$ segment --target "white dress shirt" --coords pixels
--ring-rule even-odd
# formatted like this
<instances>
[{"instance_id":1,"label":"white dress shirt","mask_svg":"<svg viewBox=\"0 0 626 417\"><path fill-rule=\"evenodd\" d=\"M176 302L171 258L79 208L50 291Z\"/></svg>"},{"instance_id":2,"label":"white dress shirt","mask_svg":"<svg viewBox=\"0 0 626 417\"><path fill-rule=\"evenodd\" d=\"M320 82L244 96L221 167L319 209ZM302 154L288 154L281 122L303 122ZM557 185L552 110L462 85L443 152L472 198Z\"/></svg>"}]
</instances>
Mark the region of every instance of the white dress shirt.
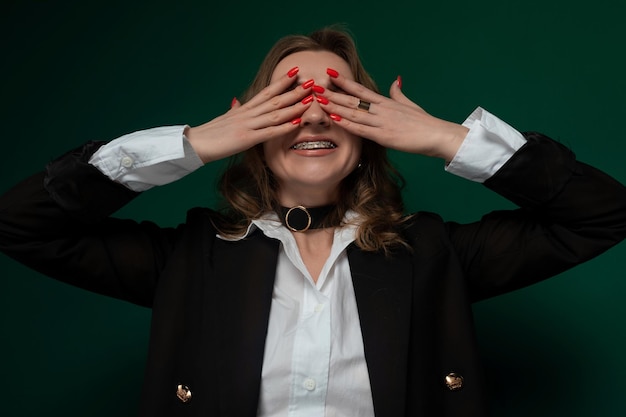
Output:
<instances>
[{"instance_id":1,"label":"white dress shirt","mask_svg":"<svg viewBox=\"0 0 626 417\"><path fill-rule=\"evenodd\" d=\"M265 347L258 415L263 417L358 416L369 417L374 415L373 405L359 318L349 265L345 248L355 240L355 225L336 228L330 255L315 283L305 267L292 233L281 224L275 214L271 214L253 221L246 235L257 227L267 236L281 241L272 299L268 330ZM101 147L89 161L112 179L136 191L144 191L154 186L173 182L203 165L183 135L185 125L151 129L125 135ZM471 130L453 160L446 166L446 170L474 181L483 182L496 172L526 141L521 134L499 119L478 107L463 124ZM346 215L352 218L357 214L350 212Z\"/></svg>"},{"instance_id":2,"label":"white dress shirt","mask_svg":"<svg viewBox=\"0 0 626 417\"><path fill-rule=\"evenodd\" d=\"M356 226L351 225L335 229L331 251L315 283L302 260L292 233L280 223L276 215L253 221L267 236L281 241L275 280L264 356L258 416L286 416L299 417L322 416L373 416L373 406L356 301L345 247L354 241ZM347 213L351 220L356 213Z\"/></svg>"}]
</instances>

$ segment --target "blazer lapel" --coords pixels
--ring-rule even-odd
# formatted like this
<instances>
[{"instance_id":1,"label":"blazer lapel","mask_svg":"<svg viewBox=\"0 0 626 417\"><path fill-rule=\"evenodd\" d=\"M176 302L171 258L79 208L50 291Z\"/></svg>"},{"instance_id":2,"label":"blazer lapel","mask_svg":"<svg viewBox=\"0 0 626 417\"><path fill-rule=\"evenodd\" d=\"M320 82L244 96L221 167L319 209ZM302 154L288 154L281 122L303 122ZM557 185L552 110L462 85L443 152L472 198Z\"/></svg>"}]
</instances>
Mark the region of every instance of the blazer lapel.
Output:
<instances>
[{"instance_id":1,"label":"blazer lapel","mask_svg":"<svg viewBox=\"0 0 626 417\"><path fill-rule=\"evenodd\" d=\"M366 358L372 391L375 414L385 416L404 415L405 410L407 362L409 343L412 284L412 266L409 255L404 252L387 257L383 254L360 251L353 243L348 249L348 255L359 314Z\"/></svg>"},{"instance_id":2,"label":"blazer lapel","mask_svg":"<svg viewBox=\"0 0 626 417\"><path fill-rule=\"evenodd\" d=\"M257 231L244 240L233 242L219 242L216 246L214 255L215 263L215 272L219 278L217 302L219 322L217 324L218 332L215 342L219 344L219 365L220 415L256 415L260 385L263 358L278 252L279 242L265 237L262 233Z\"/></svg>"}]
</instances>

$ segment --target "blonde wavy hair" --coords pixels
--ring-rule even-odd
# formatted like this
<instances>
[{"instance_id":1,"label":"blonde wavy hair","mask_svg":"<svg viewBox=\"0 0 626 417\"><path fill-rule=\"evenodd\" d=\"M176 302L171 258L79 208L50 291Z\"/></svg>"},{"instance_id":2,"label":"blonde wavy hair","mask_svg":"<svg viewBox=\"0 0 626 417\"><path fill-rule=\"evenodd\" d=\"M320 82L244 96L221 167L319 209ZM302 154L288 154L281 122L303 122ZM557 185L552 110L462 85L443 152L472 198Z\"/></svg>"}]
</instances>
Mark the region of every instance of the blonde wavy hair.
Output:
<instances>
[{"instance_id":1,"label":"blonde wavy hair","mask_svg":"<svg viewBox=\"0 0 626 417\"><path fill-rule=\"evenodd\" d=\"M406 245L400 233L405 220L401 192L404 180L389 162L385 148L371 140L363 140L360 166L344 179L340 185L339 199L325 221L330 225L341 224L347 211L352 210L359 214L359 225L356 235L356 245L366 251L381 251L388 253L393 247ZM272 173L264 162L262 145L258 145L232 158L218 184L225 203L220 212L222 216L217 226L222 235L232 237L243 235L252 220L272 211L278 211L280 205L277 197L278 185ZM334 28L326 28L314 32L307 36L301 35L286 36L278 41L267 54L254 80L242 97L241 102L245 103L269 84L275 67L285 56L302 51L331 51L347 62L355 80L371 90L378 92L375 82L364 69L351 36L344 31Z\"/></svg>"}]
</instances>

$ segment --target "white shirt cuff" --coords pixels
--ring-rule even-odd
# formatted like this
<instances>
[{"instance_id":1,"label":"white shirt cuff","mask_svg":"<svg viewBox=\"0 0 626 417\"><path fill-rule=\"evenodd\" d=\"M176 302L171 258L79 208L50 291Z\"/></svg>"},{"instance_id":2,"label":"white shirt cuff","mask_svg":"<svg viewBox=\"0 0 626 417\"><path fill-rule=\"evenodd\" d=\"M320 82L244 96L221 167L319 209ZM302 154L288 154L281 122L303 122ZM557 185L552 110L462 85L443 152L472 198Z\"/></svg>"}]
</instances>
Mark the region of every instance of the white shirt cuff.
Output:
<instances>
[{"instance_id":1,"label":"white shirt cuff","mask_svg":"<svg viewBox=\"0 0 626 417\"><path fill-rule=\"evenodd\" d=\"M454 158L446 167L446 171L470 180L482 183L498 171L518 149L522 147L526 142L522 134L506 123L480 107L477 107L462 125L470 129L465 139Z\"/></svg>"},{"instance_id":2,"label":"white shirt cuff","mask_svg":"<svg viewBox=\"0 0 626 417\"><path fill-rule=\"evenodd\" d=\"M144 130L122 136L104 145L90 158L89 162L114 181L121 183L131 190L139 192L144 191L153 187L173 182L203 166L203 163L184 136L185 125L160 127Z\"/></svg>"}]
</instances>

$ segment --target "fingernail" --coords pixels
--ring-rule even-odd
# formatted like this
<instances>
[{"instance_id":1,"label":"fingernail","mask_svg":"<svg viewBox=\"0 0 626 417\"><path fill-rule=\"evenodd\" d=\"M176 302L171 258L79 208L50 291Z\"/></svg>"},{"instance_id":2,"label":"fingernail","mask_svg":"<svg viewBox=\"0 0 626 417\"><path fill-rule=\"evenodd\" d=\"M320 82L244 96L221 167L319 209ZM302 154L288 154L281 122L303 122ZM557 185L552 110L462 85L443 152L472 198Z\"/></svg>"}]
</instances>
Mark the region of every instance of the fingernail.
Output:
<instances>
[{"instance_id":1,"label":"fingernail","mask_svg":"<svg viewBox=\"0 0 626 417\"><path fill-rule=\"evenodd\" d=\"M319 94L323 94L325 91L325 90L322 86L316 85L315 84L312 88L315 93Z\"/></svg>"},{"instance_id":2,"label":"fingernail","mask_svg":"<svg viewBox=\"0 0 626 417\"><path fill-rule=\"evenodd\" d=\"M287 74L289 78L293 78L298 72L299 71L299 67L295 66L297 67L294 67L287 72Z\"/></svg>"},{"instance_id":3,"label":"fingernail","mask_svg":"<svg viewBox=\"0 0 626 417\"><path fill-rule=\"evenodd\" d=\"M329 76L333 78L337 78L339 75L339 73L335 70L331 68L327 68L327 71L326 71Z\"/></svg>"},{"instance_id":4,"label":"fingernail","mask_svg":"<svg viewBox=\"0 0 626 417\"><path fill-rule=\"evenodd\" d=\"M341 116L340 116L336 114L333 113L329 114L329 116L332 120L337 121L337 122L342 120Z\"/></svg>"},{"instance_id":5,"label":"fingernail","mask_svg":"<svg viewBox=\"0 0 626 417\"><path fill-rule=\"evenodd\" d=\"M316 100L321 104L326 105L330 102L329 101L326 97L322 96L316 96Z\"/></svg>"},{"instance_id":6,"label":"fingernail","mask_svg":"<svg viewBox=\"0 0 626 417\"><path fill-rule=\"evenodd\" d=\"M303 104L308 104L312 102L314 98L313 95L310 95L306 97L300 102Z\"/></svg>"},{"instance_id":7,"label":"fingernail","mask_svg":"<svg viewBox=\"0 0 626 417\"><path fill-rule=\"evenodd\" d=\"M402 88L402 78L399 74L397 77L397 84L400 89Z\"/></svg>"},{"instance_id":8,"label":"fingernail","mask_svg":"<svg viewBox=\"0 0 626 417\"><path fill-rule=\"evenodd\" d=\"M229 107L233 108L237 102L237 97L233 97L233 99L231 101L231 106Z\"/></svg>"},{"instance_id":9,"label":"fingernail","mask_svg":"<svg viewBox=\"0 0 626 417\"><path fill-rule=\"evenodd\" d=\"M301 118L298 118L294 119L290 122L294 125L299 125L301 123L302 119Z\"/></svg>"},{"instance_id":10,"label":"fingernail","mask_svg":"<svg viewBox=\"0 0 626 417\"><path fill-rule=\"evenodd\" d=\"M314 84L314 80L312 79L310 79L302 84L302 87L305 89L311 88Z\"/></svg>"}]
</instances>

